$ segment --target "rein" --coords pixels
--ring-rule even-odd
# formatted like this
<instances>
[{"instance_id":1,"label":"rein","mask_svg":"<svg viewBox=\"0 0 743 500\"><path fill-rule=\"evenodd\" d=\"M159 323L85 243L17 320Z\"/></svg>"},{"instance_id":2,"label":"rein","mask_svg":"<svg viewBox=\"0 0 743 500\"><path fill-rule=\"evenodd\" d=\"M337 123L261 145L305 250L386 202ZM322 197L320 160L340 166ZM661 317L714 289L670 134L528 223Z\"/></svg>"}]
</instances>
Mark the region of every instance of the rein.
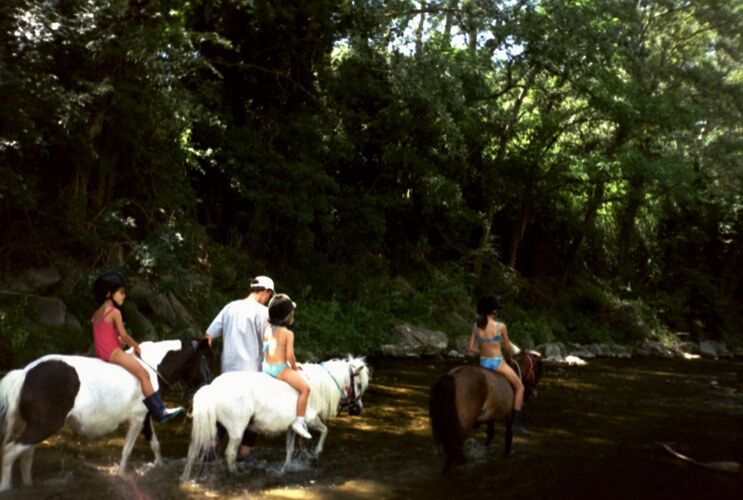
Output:
<instances>
[{"instance_id":1,"label":"rein","mask_svg":"<svg viewBox=\"0 0 743 500\"><path fill-rule=\"evenodd\" d=\"M530 353L526 352L524 356L528 363L528 367L525 374L523 373L520 364L516 361L514 359L512 363L520 379L523 383L526 380L532 381L536 381L535 366L534 362L533 357Z\"/></svg>"},{"instance_id":2,"label":"rein","mask_svg":"<svg viewBox=\"0 0 743 500\"><path fill-rule=\"evenodd\" d=\"M330 371L326 368L324 363L319 364L328 374L335 384L341 394L341 398L338 404L337 412L336 416L339 416L343 410L357 403L358 398L355 393L354 374L350 366L348 367L350 378L350 395L345 392Z\"/></svg>"},{"instance_id":3,"label":"rein","mask_svg":"<svg viewBox=\"0 0 743 500\"><path fill-rule=\"evenodd\" d=\"M166 380L164 376L154 367L145 361L139 356L134 355L135 359L136 359L147 367L154 371L159 378L160 379L170 388L172 388L174 384L172 384Z\"/></svg>"}]
</instances>

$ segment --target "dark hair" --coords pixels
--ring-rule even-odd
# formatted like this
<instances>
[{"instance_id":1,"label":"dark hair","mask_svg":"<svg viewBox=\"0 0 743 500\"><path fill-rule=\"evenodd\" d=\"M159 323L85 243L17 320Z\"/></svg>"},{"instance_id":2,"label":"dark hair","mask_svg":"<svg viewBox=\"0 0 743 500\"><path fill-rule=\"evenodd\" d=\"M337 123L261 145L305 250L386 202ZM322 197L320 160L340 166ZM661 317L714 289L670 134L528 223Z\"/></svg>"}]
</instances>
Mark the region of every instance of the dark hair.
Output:
<instances>
[{"instance_id":1,"label":"dark hair","mask_svg":"<svg viewBox=\"0 0 743 500\"><path fill-rule=\"evenodd\" d=\"M102 304L108 297L119 289L127 286L127 279L118 271L109 270L99 274L93 284L93 292L96 303L98 305Z\"/></svg>"},{"instance_id":2,"label":"dark hair","mask_svg":"<svg viewBox=\"0 0 743 500\"><path fill-rule=\"evenodd\" d=\"M276 294L270 301L268 307L269 317L269 321L272 325L279 326L286 326L291 324L292 316L295 305L288 295L284 294Z\"/></svg>"},{"instance_id":3,"label":"dark hair","mask_svg":"<svg viewBox=\"0 0 743 500\"><path fill-rule=\"evenodd\" d=\"M481 329L486 327L488 322L488 315L492 314L502 306L497 296L490 294L481 296L478 300L476 308L477 310L478 318L476 324Z\"/></svg>"}]
</instances>

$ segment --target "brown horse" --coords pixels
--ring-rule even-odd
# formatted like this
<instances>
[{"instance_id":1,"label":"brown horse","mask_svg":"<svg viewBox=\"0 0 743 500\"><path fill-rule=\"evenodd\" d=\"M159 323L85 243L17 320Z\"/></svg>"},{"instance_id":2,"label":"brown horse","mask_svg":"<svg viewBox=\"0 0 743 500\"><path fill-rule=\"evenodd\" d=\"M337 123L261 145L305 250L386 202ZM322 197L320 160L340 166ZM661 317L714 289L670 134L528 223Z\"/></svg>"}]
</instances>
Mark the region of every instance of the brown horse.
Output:
<instances>
[{"instance_id":1,"label":"brown horse","mask_svg":"<svg viewBox=\"0 0 743 500\"><path fill-rule=\"evenodd\" d=\"M447 472L452 464L465 462L462 446L469 430L483 423L487 426L486 446L492 442L494 435L494 422L504 421L506 427L504 457L511 454L514 393L513 388L503 375L478 366L466 365L456 367L440 377L432 386L429 411L434 439L442 444L447 458L442 472ZM524 385L526 399L536 394L536 386L542 371L542 361L538 356L522 351L514 357L510 364L521 377Z\"/></svg>"}]
</instances>

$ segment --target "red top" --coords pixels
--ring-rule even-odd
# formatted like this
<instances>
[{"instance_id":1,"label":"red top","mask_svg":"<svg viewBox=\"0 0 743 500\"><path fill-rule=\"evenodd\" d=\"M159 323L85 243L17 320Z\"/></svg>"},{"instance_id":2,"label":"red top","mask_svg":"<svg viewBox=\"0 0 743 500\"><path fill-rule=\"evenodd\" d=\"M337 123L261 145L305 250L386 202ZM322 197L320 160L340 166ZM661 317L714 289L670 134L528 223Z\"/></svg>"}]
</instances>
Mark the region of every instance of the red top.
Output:
<instances>
[{"instance_id":1,"label":"red top","mask_svg":"<svg viewBox=\"0 0 743 500\"><path fill-rule=\"evenodd\" d=\"M108 361L111 355L115 349L120 347L119 336L113 323L105 321L107 314L115 308L109 307L104 312L101 318L97 323L93 323L94 340L96 355L104 361Z\"/></svg>"}]
</instances>

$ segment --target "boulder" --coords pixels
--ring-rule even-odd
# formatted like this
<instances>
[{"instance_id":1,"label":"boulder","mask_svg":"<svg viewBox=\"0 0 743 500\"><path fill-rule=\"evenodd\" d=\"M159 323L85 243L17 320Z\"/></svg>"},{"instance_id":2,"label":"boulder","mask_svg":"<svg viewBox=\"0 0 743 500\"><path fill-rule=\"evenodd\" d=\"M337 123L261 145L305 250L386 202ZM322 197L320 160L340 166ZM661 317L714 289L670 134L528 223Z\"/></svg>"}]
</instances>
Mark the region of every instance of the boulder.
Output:
<instances>
[{"instance_id":1,"label":"boulder","mask_svg":"<svg viewBox=\"0 0 743 500\"><path fill-rule=\"evenodd\" d=\"M553 362L563 362L567 354L567 350L565 346L562 342L550 342L537 346L537 351L542 354L544 361Z\"/></svg>"},{"instance_id":2,"label":"boulder","mask_svg":"<svg viewBox=\"0 0 743 500\"><path fill-rule=\"evenodd\" d=\"M28 295L28 304L27 315L28 319L43 326L56 327L65 326L67 315L66 304L60 299L44 297L33 295Z\"/></svg>"},{"instance_id":3,"label":"boulder","mask_svg":"<svg viewBox=\"0 0 743 500\"><path fill-rule=\"evenodd\" d=\"M596 344L587 345L583 345L575 343L568 343L568 352L569 356L574 356L579 358L588 359L596 357L597 353Z\"/></svg>"},{"instance_id":4,"label":"boulder","mask_svg":"<svg viewBox=\"0 0 743 500\"><path fill-rule=\"evenodd\" d=\"M391 341L379 347L383 355L395 357L414 357L438 355L444 353L448 345L448 338L446 334L442 332L430 330L408 324L402 324L393 328L393 335Z\"/></svg>"},{"instance_id":5,"label":"boulder","mask_svg":"<svg viewBox=\"0 0 743 500\"><path fill-rule=\"evenodd\" d=\"M138 341L150 340L155 341L159 340L156 329L150 322L139 310L136 303L131 300L127 300L122 309L122 315L131 336Z\"/></svg>"},{"instance_id":6,"label":"boulder","mask_svg":"<svg viewBox=\"0 0 743 500\"><path fill-rule=\"evenodd\" d=\"M78 332L82 332L83 330L82 326L80 322L77 317L67 311L65 318L65 327L71 330L77 331Z\"/></svg>"},{"instance_id":7,"label":"boulder","mask_svg":"<svg viewBox=\"0 0 743 500\"><path fill-rule=\"evenodd\" d=\"M0 284L0 288L32 294L43 294L51 290L62 279L58 269L51 267L36 269L28 269L17 275L13 275L3 278Z\"/></svg>"},{"instance_id":8,"label":"boulder","mask_svg":"<svg viewBox=\"0 0 743 500\"><path fill-rule=\"evenodd\" d=\"M675 346L664 346L661 342L645 339L634 345L633 354L640 357L650 357L673 358L684 358L684 354L681 349Z\"/></svg>"},{"instance_id":9,"label":"boulder","mask_svg":"<svg viewBox=\"0 0 743 500\"><path fill-rule=\"evenodd\" d=\"M724 342L708 340L704 340L699 343L700 356L712 358L720 358L718 357L728 358L733 356L727 346Z\"/></svg>"},{"instance_id":10,"label":"boulder","mask_svg":"<svg viewBox=\"0 0 743 500\"><path fill-rule=\"evenodd\" d=\"M169 324L176 327L185 327L189 329L192 327L198 331L194 326L194 321L190 314L180 301L170 292L160 294L154 294L149 296L148 303L156 315L163 319Z\"/></svg>"}]
</instances>

